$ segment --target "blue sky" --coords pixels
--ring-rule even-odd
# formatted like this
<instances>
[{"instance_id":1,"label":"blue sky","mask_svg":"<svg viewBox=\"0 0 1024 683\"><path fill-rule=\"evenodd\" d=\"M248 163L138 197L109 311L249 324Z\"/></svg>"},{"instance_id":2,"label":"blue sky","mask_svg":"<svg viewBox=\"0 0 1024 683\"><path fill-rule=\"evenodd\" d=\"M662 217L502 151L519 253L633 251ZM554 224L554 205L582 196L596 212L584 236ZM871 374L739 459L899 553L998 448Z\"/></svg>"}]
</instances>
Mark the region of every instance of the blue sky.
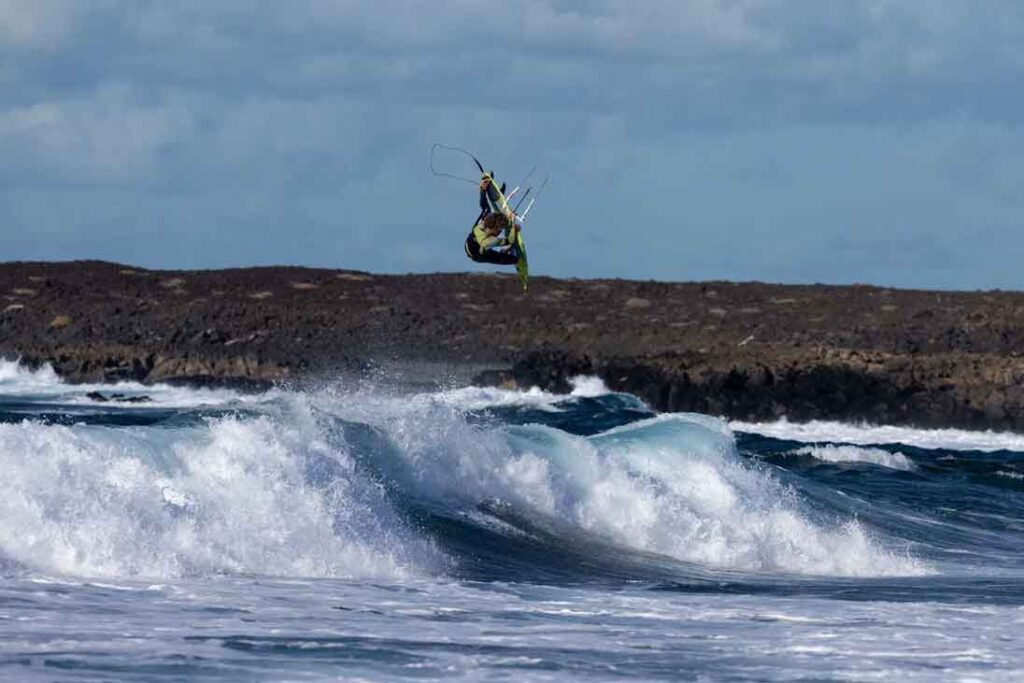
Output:
<instances>
[{"instance_id":1,"label":"blue sky","mask_svg":"<svg viewBox=\"0 0 1024 683\"><path fill-rule=\"evenodd\" d=\"M485 270L467 261L460 245L477 210L473 186L430 176L427 157L433 141L462 144L510 180L538 164L553 176L527 227L534 271L553 276L680 280L717 279L879 284L933 288L1024 288L1024 5L1017 0L667 0L389 1L0 0L0 260L100 258L150 267L194 268L283 263L394 272Z\"/></svg>"}]
</instances>

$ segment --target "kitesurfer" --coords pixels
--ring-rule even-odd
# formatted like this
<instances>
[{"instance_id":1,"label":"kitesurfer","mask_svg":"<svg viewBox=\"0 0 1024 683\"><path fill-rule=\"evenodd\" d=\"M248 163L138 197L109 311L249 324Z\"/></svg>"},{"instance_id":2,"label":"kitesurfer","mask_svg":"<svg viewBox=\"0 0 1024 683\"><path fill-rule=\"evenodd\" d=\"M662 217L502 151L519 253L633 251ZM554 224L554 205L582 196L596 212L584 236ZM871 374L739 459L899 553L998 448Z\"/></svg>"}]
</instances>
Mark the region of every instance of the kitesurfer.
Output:
<instances>
[{"instance_id":1,"label":"kitesurfer","mask_svg":"<svg viewBox=\"0 0 1024 683\"><path fill-rule=\"evenodd\" d=\"M514 234L519 228L516 215L509 205L504 193L504 183L499 189L492 171L483 173L480 184L479 202L481 211L473 228L466 239L465 250L468 257L476 262L504 265L515 265L520 257ZM500 236L503 231L507 232L504 238Z\"/></svg>"}]
</instances>

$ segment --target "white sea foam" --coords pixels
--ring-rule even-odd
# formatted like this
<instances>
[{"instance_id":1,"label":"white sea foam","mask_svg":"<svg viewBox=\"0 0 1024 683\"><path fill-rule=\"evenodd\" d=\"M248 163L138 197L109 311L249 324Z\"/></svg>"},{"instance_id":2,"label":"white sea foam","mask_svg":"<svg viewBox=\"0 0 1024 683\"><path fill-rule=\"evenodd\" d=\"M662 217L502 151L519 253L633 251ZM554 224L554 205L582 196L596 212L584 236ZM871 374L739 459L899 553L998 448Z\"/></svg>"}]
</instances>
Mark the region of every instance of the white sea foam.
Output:
<instances>
[{"instance_id":1,"label":"white sea foam","mask_svg":"<svg viewBox=\"0 0 1024 683\"><path fill-rule=\"evenodd\" d=\"M244 404L261 402L280 396L281 392L275 390L255 395L243 394L227 389L200 389L162 384L143 384L131 381L111 383L90 383L70 384L61 379L47 363L33 371L18 362L0 359L0 394L22 398L56 401L71 405L98 405L86 395L95 391L105 395L122 394L126 397L146 396L147 402L116 404L127 409L144 409L148 407L183 408L239 403ZM472 386L414 395L408 399L418 403L441 402L463 410L476 410L505 406L522 406L554 411L559 410L555 404L570 397L594 397L609 394L609 390L599 378L591 376L580 376L569 379L572 390L569 395L551 393L535 387L525 390Z\"/></svg>"},{"instance_id":2,"label":"white sea foam","mask_svg":"<svg viewBox=\"0 0 1024 683\"><path fill-rule=\"evenodd\" d=\"M87 394L97 392L106 395L121 394L127 397L147 397L149 401L137 403L118 403L117 405L126 409L144 409L149 407L182 408L258 402L267 399L267 394L249 395L226 389L199 389L161 384L146 385L129 381L113 383L91 383L71 384L61 379L47 363L34 371L15 361L0 360L0 395L17 397L32 400L52 401L70 405L98 405Z\"/></svg>"},{"instance_id":3,"label":"white sea foam","mask_svg":"<svg viewBox=\"0 0 1024 683\"><path fill-rule=\"evenodd\" d=\"M605 395L611 392L605 384L599 377L593 376L578 376L570 379L569 381L573 388L571 394L572 396L587 397L595 397Z\"/></svg>"},{"instance_id":4,"label":"white sea foam","mask_svg":"<svg viewBox=\"0 0 1024 683\"><path fill-rule=\"evenodd\" d=\"M422 402L440 402L462 410L481 410L492 407L513 406L526 406L555 411L553 404L567 397L543 391L535 387L525 391L504 389L496 387L484 387L470 386L434 393L418 394L413 398Z\"/></svg>"},{"instance_id":5,"label":"white sea foam","mask_svg":"<svg viewBox=\"0 0 1024 683\"><path fill-rule=\"evenodd\" d=\"M909 471L914 469L913 462L903 454L898 452L893 453L877 448L872 448L844 445L825 445L821 446L810 446L798 449L794 453L802 455L808 455L819 460L832 463L847 462L866 463L888 468Z\"/></svg>"},{"instance_id":6,"label":"white sea foam","mask_svg":"<svg viewBox=\"0 0 1024 683\"><path fill-rule=\"evenodd\" d=\"M390 509L377 486L358 477L347 454L328 445L312 418L298 410L283 418L215 419L203 426L186 429L68 427L25 423L0 426L0 561L37 570L87 576L142 576L165 577L226 572L292 576L393 577L429 571L443 561L430 543L412 535Z\"/></svg>"},{"instance_id":7,"label":"white sea foam","mask_svg":"<svg viewBox=\"0 0 1024 683\"><path fill-rule=\"evenodd\" d=\"M16 361L0 359L0 389L5 392L23 387L27 388L34 387L47 387L56 385L62 382L49 364L44 365L34 371Z\"/></svg>"},{"instance_id":8,"label":"white sea foam","mask_svg":"<svg viewBox=\"0 0 1024 683\"><path fill-rule=\"evenodd\" d=\"M1006 432L974 431L951 429L920 429L892 426L852 425L838 422L816 421L805 423L791 423L785 420L768 423L731 422L730 426L736 431L760 434L774 438L809 443L844 443L862 445L903 444L920 448L970 451L1024 450L1024 434Z\"/></svg>"},{"instance_id":9,"label":"white sea foam","mask_svg":"<svg viewBox=\"0 0 1024 683\"><path fill-rule=\"evenodd\" d=\"M492 407L511 406L524 406L553 411L559 410L554 404L565 400L570 397L597 397L611 393L601 379L593 376L578 376L569 379L572 390L569 395L551 393L534 387L525 390L470 386L435 393L421 394L419 398L432 401L440 401L464 410L479 410Z\"/></svg>"}]
</instances>

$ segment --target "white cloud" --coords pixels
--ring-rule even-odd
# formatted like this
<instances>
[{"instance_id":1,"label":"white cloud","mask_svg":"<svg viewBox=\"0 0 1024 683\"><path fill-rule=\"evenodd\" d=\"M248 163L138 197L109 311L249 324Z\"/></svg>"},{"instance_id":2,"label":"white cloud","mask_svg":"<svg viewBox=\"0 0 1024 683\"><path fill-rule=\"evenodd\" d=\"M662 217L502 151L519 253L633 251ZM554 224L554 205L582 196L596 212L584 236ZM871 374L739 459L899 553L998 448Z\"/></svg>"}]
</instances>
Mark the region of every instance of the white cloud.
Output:
<instances>
[{"instance_id":1,"label":"white cloud","mask_svg":"<svg viewBox=\"0 0 1024 683\"><path fill-rule=\"evenodd\" d=\"M9 158L31 159L30 164L77 182L116 182L130 180L152 171L162 148L172 144L192 127L192 114L183 104L172 101L156 105L142 105L132 101L129 88L123 85L106 85L84 97L53 100L21 107L14 107L0 113L0 146Z\"/></svg>"},{"instance_id":2,"label":"white cloud","mask_svg":"<svg viewBox=\"0 0 1024 683\"><path fill-rule=\"evenodd\" d=\"M81 16L89 11L83 5L73 0L5 0L0 6L0 48L54 48L75 29Z\"/></svg>"}]
</instances>

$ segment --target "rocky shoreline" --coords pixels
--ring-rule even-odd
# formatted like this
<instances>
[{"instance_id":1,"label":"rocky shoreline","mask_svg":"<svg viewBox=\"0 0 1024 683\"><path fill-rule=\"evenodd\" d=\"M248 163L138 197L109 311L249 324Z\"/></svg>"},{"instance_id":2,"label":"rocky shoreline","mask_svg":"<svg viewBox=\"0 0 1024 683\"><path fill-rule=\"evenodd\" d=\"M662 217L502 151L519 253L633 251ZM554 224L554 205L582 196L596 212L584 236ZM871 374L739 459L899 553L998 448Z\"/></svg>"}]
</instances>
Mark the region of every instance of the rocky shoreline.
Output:
<instances>
[{"instance_id":1,"label":"rocky shoreline","mask_svg":"<svg viewBox=\"0 0 1024 683\"><path fill-rule=\"evenodd\" d=\"M273 383L372 374L414 384L483 382L563 391L574 374L597 374L611 388L637 394L659 410L706 412L738 419L829 419L938 427L1024 430L1024 294L1012 292L948 292L899 290L865 286L806 286L719 282L689 283L533 278L529 294L521 293L512 274L379 275L354 271L277 267L203 271L155 271L102 262L0 263L0 356L32 364L49 363L69 381L181 382L258 388Z\"/></svg>"}]
</instances>

